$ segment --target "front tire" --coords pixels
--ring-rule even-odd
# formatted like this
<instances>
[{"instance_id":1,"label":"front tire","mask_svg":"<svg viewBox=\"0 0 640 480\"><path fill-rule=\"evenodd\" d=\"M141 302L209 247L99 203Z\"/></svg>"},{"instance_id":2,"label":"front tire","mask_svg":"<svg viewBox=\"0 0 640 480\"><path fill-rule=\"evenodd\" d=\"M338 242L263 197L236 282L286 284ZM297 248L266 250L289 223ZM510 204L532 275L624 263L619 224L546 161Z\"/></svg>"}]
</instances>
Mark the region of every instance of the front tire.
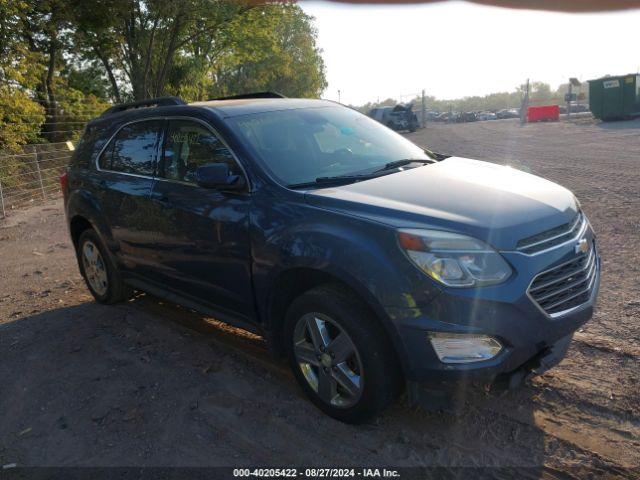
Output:
<instances>
[{"instance_id":1,"label":"front tire","mask_svg":"<svg viewBox=\"0 0 640 480\"><path fill-rule=\"evenodd\" d=\"M128 299L133 292L123 281L112 259L100 238L93 229L88 229L81 234L78 241L77 254L80 271L90 292L98 303L111 304Z\"/></svg>"},{"instance_id":2,"label":"front tire","mask_svg":"<svg viewBox=\"0 0 640 480\"><path fill-rule=\"evenodd\" d=\"M325 413L341 421L349 423L361 423L371 418L392 403L400 391L402 378L399 363L381 325L374 321L368 309L355 297L346 293L337 286L321 286L304 293L293 302L286 315L284 335L291 367L297 380L310 400Z\"/></svg>"}]
</instances>

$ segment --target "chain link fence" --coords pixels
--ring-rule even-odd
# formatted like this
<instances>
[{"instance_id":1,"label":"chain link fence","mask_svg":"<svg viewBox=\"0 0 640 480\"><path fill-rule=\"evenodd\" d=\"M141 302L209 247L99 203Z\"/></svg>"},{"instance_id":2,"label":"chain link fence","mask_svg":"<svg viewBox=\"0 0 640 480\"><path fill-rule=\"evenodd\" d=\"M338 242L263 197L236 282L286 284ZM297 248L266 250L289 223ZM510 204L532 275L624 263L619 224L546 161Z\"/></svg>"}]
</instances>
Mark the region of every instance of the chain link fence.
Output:
<instances>
[{"instance_id":1,"label":"chain link fence","mask_svg":"<svg viewBox=\"0 0 640 480\"><path fill-rule=\"evenodd\" d=\"M61 195L59 177L68 163L73 152L73 144L69 142L25 145L20 153L0 153L0 218L6 218L13 209L32 203L45 201Z\"/></svg>"}]
</instances>

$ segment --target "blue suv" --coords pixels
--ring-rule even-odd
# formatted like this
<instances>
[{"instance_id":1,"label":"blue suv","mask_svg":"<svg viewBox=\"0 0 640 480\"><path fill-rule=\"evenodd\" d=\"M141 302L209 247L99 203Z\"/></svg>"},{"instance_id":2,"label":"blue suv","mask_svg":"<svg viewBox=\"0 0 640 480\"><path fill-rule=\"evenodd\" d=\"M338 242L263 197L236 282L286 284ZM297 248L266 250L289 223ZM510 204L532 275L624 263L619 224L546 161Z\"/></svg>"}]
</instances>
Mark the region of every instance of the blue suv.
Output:
<instances>
[{"instance_id":1,"label":"blue suv","mask_svg":"<svg viewBox=\"0 0 640 480\"><path fill-rule=\"evenodd\" d=\"M281 98L269 93L187 104L173 96L116 106L89 123L62 180L68 224L82 275L96 300L108 304L127 299L136 288L262 335L275 355L287 356L295 376L310 400L326 413L345 422L361 422L384 409L406 388L411 401L426 402L441 392L454 396L462 382L516 386L525 378L557 364L565 354L574 332L592 316L599 285L600 264L594 233L574 194L555 183L508 167L435 153L424 149L357 111L329 101Z\"/></svg>"}]
</instances>

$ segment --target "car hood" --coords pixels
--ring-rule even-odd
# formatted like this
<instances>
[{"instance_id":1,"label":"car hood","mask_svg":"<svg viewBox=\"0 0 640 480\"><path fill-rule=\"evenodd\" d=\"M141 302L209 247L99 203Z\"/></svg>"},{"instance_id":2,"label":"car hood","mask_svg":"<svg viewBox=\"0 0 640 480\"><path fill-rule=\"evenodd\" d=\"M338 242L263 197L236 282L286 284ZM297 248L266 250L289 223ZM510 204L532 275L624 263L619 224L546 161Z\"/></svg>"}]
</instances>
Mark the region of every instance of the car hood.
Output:
<instances>
[{"instance_id":1,"label":"car hood","mask_svg":"<svg viewBox=\"0 0 640 480\"><path fill-rule=\"evenodd\" d=\"M442 229L471 235L487 242L499 250L514 250L518 240L569 222L574 218L579 208L573 194L565 188L542 178L515 169L486 162L457 157L450 157L443 161L348 185L307 191L306 201L314 206L372 220L398 228L429 228Z\"/></svg>"}]
</instances>

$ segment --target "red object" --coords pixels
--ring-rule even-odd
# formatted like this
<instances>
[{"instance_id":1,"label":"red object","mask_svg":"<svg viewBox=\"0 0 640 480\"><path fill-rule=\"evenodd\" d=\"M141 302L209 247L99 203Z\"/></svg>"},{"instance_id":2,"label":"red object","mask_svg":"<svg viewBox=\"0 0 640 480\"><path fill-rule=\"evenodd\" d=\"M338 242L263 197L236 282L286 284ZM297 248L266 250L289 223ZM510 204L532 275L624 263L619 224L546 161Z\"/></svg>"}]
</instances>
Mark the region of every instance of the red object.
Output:
<instances>
[{"instance_id":1,"label":"red object","mask_svg":"<svg viewBox=\"0 0 640 480\"><path fill-rule=\"evenodd\" d=\"M559 121L559 105L547 105L545 106L532 106L528 107L527 114L527 122L548 121Z\"/></svg>"},{"instance_id":2,"label":"red object","mask_svg":"<svg viewBox=\"0 0 640 480\"><path fill-rule=\"evenodd\" d=\"M60 180L61 189L64 196L66 198L68 190L68 183L69 179L68 178L68 171L67 173L66 171L61 174L59 178Z\"/></svg>"}]
</instances>

